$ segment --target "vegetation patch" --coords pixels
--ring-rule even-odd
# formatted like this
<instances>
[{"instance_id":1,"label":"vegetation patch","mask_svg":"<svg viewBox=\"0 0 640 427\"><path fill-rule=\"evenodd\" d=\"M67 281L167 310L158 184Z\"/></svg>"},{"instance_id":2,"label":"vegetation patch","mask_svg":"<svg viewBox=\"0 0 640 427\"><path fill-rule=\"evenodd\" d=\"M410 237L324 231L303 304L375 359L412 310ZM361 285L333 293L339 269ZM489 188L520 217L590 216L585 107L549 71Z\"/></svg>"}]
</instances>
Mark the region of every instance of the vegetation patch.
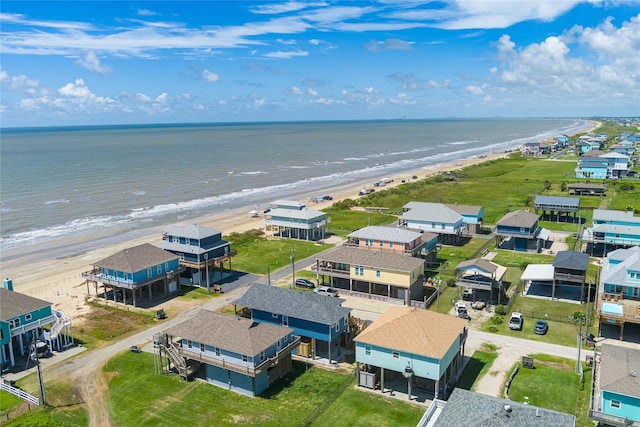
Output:
<instances>
[{"instance_id":1,"label":"vegetation patch","mask_svg":"<svg viewBox=\"0 0 640 427\"><path fill-rule=\"evenodd\" d=\"M119 308L93 303L89 303L90 308L89 312L80 316L78 322L79 326L74 328L74 332L79 339L90 346L100 347L116 338L139 330L146 326L155 322L153 313L136 310L124 310Z\"/></svg>"},{"instance_id":2,"label":"vegetation patch","mask_svg":"<svg viewBox=\"0 0 640 427\"><path fill-rule=\"evenodd\" d=\"M465 367L455 386L467 390L472 390L480 379L488 372L498 355L496 346L494 345L483 344L482 350L475 350Z\"/></svg>"}]
</instances>

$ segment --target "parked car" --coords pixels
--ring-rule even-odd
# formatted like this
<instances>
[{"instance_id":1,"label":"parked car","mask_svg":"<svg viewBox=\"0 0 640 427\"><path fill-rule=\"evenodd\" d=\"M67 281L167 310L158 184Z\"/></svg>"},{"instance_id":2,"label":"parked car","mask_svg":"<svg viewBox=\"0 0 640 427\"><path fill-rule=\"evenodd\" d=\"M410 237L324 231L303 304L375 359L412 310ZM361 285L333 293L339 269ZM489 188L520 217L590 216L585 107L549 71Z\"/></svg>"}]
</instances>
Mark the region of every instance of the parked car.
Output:
<instances>
[{"instance_id":1,"label":"parked car","mask_svg":"<svg viewBox=\"0 0 640 427\"><path fill-rule=\"evenodd\" d=\"M156 311L156 319L161 320L161 319L165 319L167 316L164 310L165 309L160 309Z\"/></svg>"},{"instance_id":2,"label":"parked car","mask_svg":"<svg viewBox=\"0 0 640 427\"><path fill-rule=\"evenodd\" d=\"M522 330L523 328L523 317L521 313L519 312L513 312L511 315L509 322L509 329L514 330Z\"/></svg>"},{"instance_id":3,"label":"parked car","mask_svg":"<svg viewBox=\"0 0 640 427\"><path fill-rule=\"evenodd\" d=\"M455 304L455 308L456 316L460 318L467 319L469 319L469 317L466 304L463 302L456 302Z\"/></svg>"},{"instance_id":4,"label":"parked car","mask_svg":"<svg viewBox=\"0 0 640 427\"><path fill-rule=\"evenodd\" d=\"M547 333L548 331L548 321L538 320L535 325L534 328L534 333L536 334L543 335Z\"/></svg>"},{"instance_id":5,"label":"parked car","mask_svg":"<svg viewBox=\"0 0 640 427\"><path fill-rule=\"evenodd\" d=\"M471 288L465 288L462 295L462 299L466 301L471 301L473 298L473 289Z\"/></svg>"},{"instance_id":6,"label":"parked car","mask_svg":"<svg viewBox=\"0 0 640 427\"><path fill-rule=\"evenodd\" d=\"M314 288L314 292L319 295L337 297L338 295L337 291L335 289L325 286L321 286L315 289Z\"/></svg>"},{"instance_id":7,"label":"parked car","mask_svg":"<svg viewBox=\"0 0 640 427\"><path fill-rule=\"evenodd\" d=\"M297 278L295 281L295 286L300 287L308 288L311 289L315 288L315 285L311 280L303 278Z\"/></svg>"},{"instance_id":8,"label":"parked car","mask_svg":"<svg viewBox=\"0 0 640 427\"><path fill-rule=\"evenodd\" d=\"M142 351L142 350L139 346L135 345L134 345L130 347L130 351L134 353L141 353Z\"/></svg>"}]
</instances>

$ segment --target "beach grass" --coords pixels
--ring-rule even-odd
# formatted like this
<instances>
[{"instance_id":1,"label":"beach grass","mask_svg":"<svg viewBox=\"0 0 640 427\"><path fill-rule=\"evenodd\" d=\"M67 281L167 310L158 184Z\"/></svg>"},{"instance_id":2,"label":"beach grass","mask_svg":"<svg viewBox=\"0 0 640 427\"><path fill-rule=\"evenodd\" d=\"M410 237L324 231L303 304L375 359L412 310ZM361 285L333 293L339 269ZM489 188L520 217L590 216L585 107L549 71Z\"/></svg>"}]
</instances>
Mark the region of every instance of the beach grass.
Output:
<instances>
[{"instance_id":1,"label":"beach grass","mask_svg":"<svg viewBox=\"0 0 640 427\"><path fill-rule=\"evenodd\" d=\"M98 348L103 346L115 339L134 333L147 327L155 322L153 313L148 312L141 310L130 309L126 310L116 307L90 302L88 304L90 311L84 315L80 316L82 320L74 330L74 336L76 340L84 346L90 348Z\"/></svg>"},{"instance_id":2,"label":"beach grass","mask_svg":"<svg viewBox=\"0 0 640 427\"><path fill-rule=\"evenodd\" d=\"M319 253L332 247L332 244L318 244L314 242L289 239L265 238L260 230L250 230L244 233L232 233L225 237L231 242L233 248L239 253L232 260L232 266L234 270L263 275L290 264L292 251L294 255L294 262L299 261Z\"/></svg>"}]
</instances>

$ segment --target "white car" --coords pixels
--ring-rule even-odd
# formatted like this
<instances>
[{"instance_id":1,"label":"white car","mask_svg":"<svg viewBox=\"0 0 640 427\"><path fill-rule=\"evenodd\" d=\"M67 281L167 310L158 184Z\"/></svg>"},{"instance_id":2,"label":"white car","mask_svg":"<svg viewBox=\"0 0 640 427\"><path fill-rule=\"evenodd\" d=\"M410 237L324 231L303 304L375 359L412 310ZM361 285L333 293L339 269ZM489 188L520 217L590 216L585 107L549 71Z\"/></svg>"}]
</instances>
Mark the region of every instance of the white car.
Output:
<instances>
[{"instance_id":1,"label":"white car","mask_svg":"<svg viewBox=\"0 0 640 427\"><path fill-rule=\"evenodd\" d=\"M519 312L513 312L511 315L509 322L509 329L514 330L522 330L523 328L523 317L521 313Z\"/></svg>"},{"instance_id":2,"label":"white car","mask_svg":"<svg viewBox=\"0 0 640 427\"><path fill-rule=\"evenodd\" d=\"M338 295L337 291L335 289L325 286L321 286L319 287L314 289L314 293L318 294L319 295L330 296L337 297Z\"/></svg>"}]
</instances>

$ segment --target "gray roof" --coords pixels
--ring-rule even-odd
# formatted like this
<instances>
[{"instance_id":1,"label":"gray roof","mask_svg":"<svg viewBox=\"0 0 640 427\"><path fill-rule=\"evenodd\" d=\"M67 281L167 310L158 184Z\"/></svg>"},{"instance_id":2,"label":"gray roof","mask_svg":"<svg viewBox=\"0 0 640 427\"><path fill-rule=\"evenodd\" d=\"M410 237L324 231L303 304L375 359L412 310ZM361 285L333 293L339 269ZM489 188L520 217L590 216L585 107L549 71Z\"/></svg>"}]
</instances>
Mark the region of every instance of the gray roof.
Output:
<instances>
[{"instance_id":1,"label":"gray roof","mask_svg":"<svg viewBox=\"0 0 640 427\"><path fill-rule=\"evenodd\" d=\"M295 201L287 200L283 199L279 199L269 203L273 206L281 207L282 208L301 209L307 206L303 203L302 203Z\"/></svg>"},{"instance_id":2,"label":"gray roof","mask_svg":"<svg viewBox=\"0 0 640 427\"><path fill-rule=\"evenodd\" d=\"M326 213L309 208L295 209L273 208L266 216L273 218L275 217L308 220L319 218L326 218Z\"/></svg>"},{"instance_id":3,"label":"gray roof","mask_svg":"<svg viewBox=\"0 0 640 427\"><path fill-rule=\"evenodd\" d=\"M253 284L243 296L232 302L236 305L273 313L326 325L333 325L351 312L350 308L341 307L344 299L319 295L314 293L289 289L261 284Z\"/></svg>"},{"instance_id":4,"label":"gray roof","mask_svg":"<svg viewBox=\"0 0 640 427\"><path fill-rule=\"evenodd\" d=\"M339 247L331 251L317 255L319 260L331 262L358 265L365 267L376 268L405 272L410 272L424 264L424 260L417 258L401 254L388 252L382 252L364 249L345 247Z\"/></svg>"},{"instance_id":5,"label":"gray roof","mask_svg":"<svg viewBox=\"0 0 640 427\"><path fill-rule=\"evenodd\" d=\"M284 327L263 323L256 322L245 318L227 315L207 310L201 309L192 318L171 327L164 331L167 334L237 353L250 356L256 355L268 348L291 333L291 329Z\"/></svg>"},{"instance_id":6,"label":"gray roof","mask_svg":"<svg viewBox=\"0 0 640 427\"><path fill-rule=\"evenodd\" d=\"M552 265L559 268L567 268L577 270L585 271L588 269L589 259L589 255L585 253L581 252L571 251L559 251L554 258Z\"/></svg>"},{"instance_id":7,"label":"gray roof","mask_svg":"<svg viewBox=\"0 0 640 427\"><path fill-rule=\"evenodd\" d=\"M579 197L572 197L550 196L546 196L536 195L534 203L536 205L544 205L565 206L577 208L579 207L580 199Z\"/></svg>"},{"instance_id":8,"label":"gray roof","mask_svg":"<svg viewBox=\"0 0 640 427\"><path fill-rule=\"evenodd\" d=\"M635 217L632 211L611 210L603 209L593 209L593 217L594 223L596 220L603 221L617 221L638 223L640 226L640 217Z\"/></svg>"},{"instance_id":9,"label":"gray roof","mask_svg":"<svg viewBox=\"0 0 640 427\"><path fill-rule=\"evenodd\" d=\"M607 186L603 184L599 184L579 183L575 183L571 184L568 184L567 188L574 189L589 189L606 190Z\"/></svg>"},{"instance_id":10,"label":"gray roof","mask_svg":"<svg viewBox=\"0 0 640 427\"><path fill-rule=\"evenodd\" d=\"M613 284L624 286L628 285L629 278L628 271L633 270L640 271L640 246L636 246L628 249L619 249L612 252L608 253L605 259L605 263L601 273L601 279L602 283ZM610 260L615 260L620 262L614 265L610 265Z\"/></svg>"},{"instance_id":11,"label":"gray roof","mask_svg":"<svg viewBox=\"0 0 640 427\"><path fill-rule=\"evenodd\" d=\"M410 202L402 207L410 210L402 215L402 219L422 221L449 223L453 224L463 220L462 215L449 207L441 203L421 202Z\"/></svg>"},{"instance_id":12,"label":"gray roof","mask_svg":"<svg viewBox=\"0 0 640 427\"><path fill-rule=\"evenodd\" d=\"M474 268L479 269L487 273L495 273L498 269L498 265L495 264L487 260L483 259L472 259L470 260L462 261L454 268L457 270L469 270Z\"/></svg>"},{"instance_id":13,"label":"gray roof","mask_svg":"<svg viewBox=\"0 0 640 427\"><path fill-rule=\"evenodd\" d=\"M482 209L482 206L465 205L453 204L445 204L445 206L449 208L462 215L473 215L477 217Z\"/></svg>"},{"instance_id":14,"label":"gray roof","mask_svg":"<svg viewBox=\"0 0 640 427\"><path fill-rule=\"evenodd\" d=\"M385 226L369 226L358 230L348 235L348 237L386 241L396 242L409 243L421 238L422 234L418 232L413 231L402 228Z\"/></svg>"},{"instance_id":15,"label":"gray roof","mask_svg":"<svg viewBox=\"0 0 640 427\"><path fill-rule=\"evenodd\" d=\"M455 387L441 413L435 422L434 427L455 427L460 426L473 427L477 426L508 427L571 427L575 426L575 416L534 406L469 391ZM511 411L507 412L504 405L509 405Z\"/></svg>"},{"instance_id":16,"label":"gray roof","mask_svg":"<svg viewBox=\"0 0 640 427\"><path fill-rule=\"evenodd\" d=\"M608 343L603 343L601 351L600 376L600 389L638 398L640 397L640 350ZM632 374L635 370L635 376Z\"/></svg>"},{"instance_id":17,"label":"gray roof","mask_svg":"<svg viewBox=\"0 0 640 427\"><path fill-rule=\"evenodd\" d=\"M0 288L0 319L6 321L14 318L20 315L32 312L39 309L52 305L52 303L36 298L3 288Z\"/></svg>"},{"instance_id":18,"label":"gray roof","mask_svg":"<svg viewBox=\"0 0 640 427\"><path fill-rule=\"evenodd\" d=\"M221 231L196 224L193 224L185 226L174 225L166 227L165 230L166 234L174 236L183 237L191 239L196 239L201 240L210 236L223 233Z\"/></svg>"},{"instance_id":19,"label":"gray roof","mask_svg":"<svg viewBox=\"0 0 640 427\"><path fill-rule=\"evenodd\" d=\"M174 254L147 243L141 245L125 249L93 264L95 267L106 268L124 272L133 273L140 271L168 262L172 261L179 258Z\"/></svg>"},{"instance_id":20,"label":"gray roof","mask_svg":"<svg viewBox=\"0 0 640 427\"><path fill-rule=\"evenodd\" d=\"M497 225L503 226L516 227L521 227L530 228L534 226L538 220L539 216L524 210L519 210L514 212L510 212L506 214L498 221Z\"/></svg>"},{"instance_id":21,"label":"gray roof","mask_svg":"<svg viewBox=\"0 0 640 427\"><path fill-rule=\"evenodd\" d=\"M623 225L619 225L604 223L600 224L593 225L592 232L613 234L624 235L636 235L640 233L640 227L636 226ZM616 237L619 239L621 237Z\"/></svg>"}]
</instances>

